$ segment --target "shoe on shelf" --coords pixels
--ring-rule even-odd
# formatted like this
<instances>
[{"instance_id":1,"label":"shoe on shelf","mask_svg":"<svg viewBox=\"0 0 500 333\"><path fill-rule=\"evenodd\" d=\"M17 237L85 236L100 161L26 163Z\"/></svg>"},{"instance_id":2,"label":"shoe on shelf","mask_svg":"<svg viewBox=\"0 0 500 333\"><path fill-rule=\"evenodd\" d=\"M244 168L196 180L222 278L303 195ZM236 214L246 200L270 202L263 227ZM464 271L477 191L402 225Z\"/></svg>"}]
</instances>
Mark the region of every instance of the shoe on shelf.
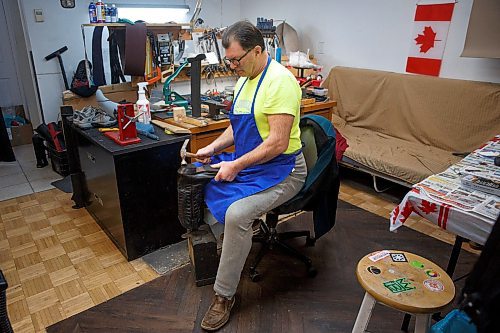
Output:
<instances>
[{"instance_id":1,"label":"shoe on shelf","mask_svg":"<svg viewBox=\"0 0 500 333\"><path fill-rule=\"evenodd\" d=\"M116 125L117 123L116 119L114 118L104 111L100 109L96 109L95 114L91 121L91 125L94 127L110 127Z\"/></svg>"},{"instance_id":2,"label":"shoe on shelf","mask_svg":"<svg viewBox=\"0 0 500 333\"><path fill-rule=\"evenodd\" d=\"M87 106L82 109L82 110L74 112L73 120L73 124L83 129L87 129L92 128L92 124L91 123L93 118L95 117L97 109L91 106Z\"/></svg>"},{"instance_id":3,"label":"shoe on shelf","mask_svg":"<svg viewBox=\"0 0 500 333\"><path fill-rule=\"evenodd\" d=\"M201 323L201 327L205 330L210 331L215 331L219 329L223 326L229 321L231 309L232 309L235 303L236 299L236 294L230 299L220 296L216 294L212 302Z\"/></svg>"}]
</instances>

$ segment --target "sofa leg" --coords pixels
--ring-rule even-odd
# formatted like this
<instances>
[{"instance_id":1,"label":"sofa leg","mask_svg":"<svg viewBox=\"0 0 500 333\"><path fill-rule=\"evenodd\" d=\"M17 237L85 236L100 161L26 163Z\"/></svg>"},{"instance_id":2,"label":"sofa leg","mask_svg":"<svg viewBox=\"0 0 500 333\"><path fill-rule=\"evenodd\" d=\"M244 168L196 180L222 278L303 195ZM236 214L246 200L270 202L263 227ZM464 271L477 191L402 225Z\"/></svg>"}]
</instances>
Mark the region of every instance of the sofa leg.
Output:
<instances>
[{"instance_id":1,"label":"sofa leg","mask_svg":"<svg viewBox=\"0 0 500 333\"><path fill-rule=\"evenodd\" d=\"M377 177L374 175L372 175L373 181L373 186L376 192L381 193L386 191L392 187L392 186L389 185L389 186L383 189L379 189L377 185Z\"/></svg>"}]
</instances>

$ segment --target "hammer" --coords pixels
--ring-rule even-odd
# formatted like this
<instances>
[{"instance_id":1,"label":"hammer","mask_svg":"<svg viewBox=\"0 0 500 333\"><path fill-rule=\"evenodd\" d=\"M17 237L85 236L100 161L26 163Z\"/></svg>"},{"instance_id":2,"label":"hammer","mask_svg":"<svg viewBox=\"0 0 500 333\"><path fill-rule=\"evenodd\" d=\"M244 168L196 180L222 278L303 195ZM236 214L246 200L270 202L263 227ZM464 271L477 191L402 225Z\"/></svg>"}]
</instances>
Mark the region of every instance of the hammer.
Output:
<instances>
[{"instance_id":1,"label":"hammer","mask_svg":"<svg viewBox=\"0 0 500 333\"><path fill-rule=\"evenodd\" d=\"M187 149L187 144L188 144L190 139L186 139L183 144L180 151L180 155L182 160L181 163L181 165L187 165L187 163L185 159L187 157L196 157L196 154L189 152L187 152L186 147Z\"/></svg>"}]
</instances>

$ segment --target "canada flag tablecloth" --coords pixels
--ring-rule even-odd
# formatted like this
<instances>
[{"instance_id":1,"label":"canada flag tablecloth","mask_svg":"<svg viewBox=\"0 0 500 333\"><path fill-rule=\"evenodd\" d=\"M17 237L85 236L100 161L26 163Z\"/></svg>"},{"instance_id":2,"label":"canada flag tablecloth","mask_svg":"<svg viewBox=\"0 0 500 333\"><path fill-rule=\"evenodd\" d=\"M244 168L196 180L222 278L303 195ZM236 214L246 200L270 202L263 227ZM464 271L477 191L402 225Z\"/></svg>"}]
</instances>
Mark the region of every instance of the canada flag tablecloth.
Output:
<instances>
[{"instance_id":1,"label":"canada flag tablecloth","mask_svg":"<svg viewBox=\"0 0 500 333\"><path fill-rule=\"evenodd\" d=\"M417 188L413 188L404 198L400 204L391 212L390 219L390 231L395 231L405 223L412 213L416 214L439 226L440 228L480 244L484 244L490 233L494 223L494 221L485 217L469 212L460 210L450 205L438 202L429 197L425 192Z\"/></svg>"},{"instance_id":2,"label":"canada flag tablecloth","mask_svg":"<svg viewBox=\"0 0 500 333\"><path fill-rule=\"evenodd\" d=\"M414 185L401 202L390 214L390 230L395 231L405 223L412 213L417 214L447 231L478 243L484 244L500 214L500 167L494 164L495 157L500 156L500 134L496 136L458 162L439 174L433 175Z\"/></svg>"}]
</instances>

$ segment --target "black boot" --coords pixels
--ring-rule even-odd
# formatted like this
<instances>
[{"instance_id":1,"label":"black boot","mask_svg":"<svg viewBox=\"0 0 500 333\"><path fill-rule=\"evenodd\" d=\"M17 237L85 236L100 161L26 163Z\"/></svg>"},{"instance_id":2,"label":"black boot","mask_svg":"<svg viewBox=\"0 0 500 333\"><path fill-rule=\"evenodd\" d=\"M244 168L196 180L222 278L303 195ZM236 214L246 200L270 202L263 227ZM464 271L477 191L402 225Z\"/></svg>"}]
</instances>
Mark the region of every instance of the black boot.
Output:
<instances>
[{"instance_id":1,"label":"black boot","mask_svg":"<svg viewBox=\"0 0 500 333\"><path fill-rule=\"evenodd\" d=\"M44 140L39 134L35 134L32 136L32 140L35 154L37 162L36 166L38 167L36 168L42 168L48 165L48 163L46 155L46 150L44 144Z\"/></svg>"},{"instance_id":2,"label":"black boot","mask_svg":"<svg viewBox=\"0 0 500 333\"><path fill-rule=\"evenodd\" d=\"M211 168L209 165L198 167L192 164L182 165L178 170L178 180L177 184L178 194L178 217L182 226L186 228L189 232L197 229L203 222L204 196L204 186L217 174L218 169Z\"/></svg>"}]
</instances>

